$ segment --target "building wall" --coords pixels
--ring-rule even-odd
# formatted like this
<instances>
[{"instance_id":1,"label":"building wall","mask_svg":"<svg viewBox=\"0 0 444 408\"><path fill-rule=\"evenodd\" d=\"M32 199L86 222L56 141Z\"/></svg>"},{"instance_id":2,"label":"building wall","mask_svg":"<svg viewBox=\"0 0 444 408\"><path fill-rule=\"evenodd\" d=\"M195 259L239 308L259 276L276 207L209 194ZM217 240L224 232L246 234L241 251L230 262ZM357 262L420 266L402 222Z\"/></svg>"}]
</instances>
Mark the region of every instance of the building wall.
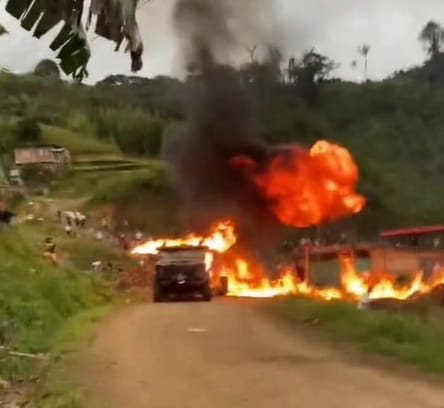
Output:
<instances>
[{"instance_id":1,"label":"building wall","mask_svg":"<svg viewBox=\"0 0 444 408\"><path fill-rule=\"evenodd\" d=\"M41 163L50 165L51 164L55 165L60 164L67 164L70 162L70 158L69 153L66 149L62 151L58 151L52 148L48 147L38 147L34 148L23 148L15 149L14 153L15 157L15 161L16 165L21 165Z\"/></svg>"},{"instance_id":2,"label":"building wall","mask_svg":"<svg viewBox=\"0 0 444 408\"><path fill-rule=\"evenodd\" d=\"M440 249L434 250L430 250L394 248L375 248L370 251L370 262L372 271L380 272L384 272L396 275L409 275L422 269L427 274L431 273L434 266L438 263L444 266L444 250Z\"/></svg>"}]
</instances>

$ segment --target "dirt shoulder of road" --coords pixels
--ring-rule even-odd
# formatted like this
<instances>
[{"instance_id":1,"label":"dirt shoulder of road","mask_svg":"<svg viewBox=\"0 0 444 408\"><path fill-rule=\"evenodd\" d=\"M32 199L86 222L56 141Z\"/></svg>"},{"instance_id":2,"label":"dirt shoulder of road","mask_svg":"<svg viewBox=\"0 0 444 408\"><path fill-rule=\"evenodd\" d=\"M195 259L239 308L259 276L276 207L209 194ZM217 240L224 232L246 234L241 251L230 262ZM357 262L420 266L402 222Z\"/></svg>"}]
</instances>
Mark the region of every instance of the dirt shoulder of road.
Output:
<instances>
[{"instance_id":1,"label":"dirt shoulder of road","mask_svg":"<svg viewBox=\"0 0 444 408\"><path fill-rule=\"evenodd\" d=\"M441 408L444 400L444 382L426 380L420 375L413 376L358 358L341 347L336 349L335 344L314 338L301 327L292 326L263 312L264 302L233 299L219 299L210 303L139 304L116 313L102 325L82 360L84 388L89 400L101 406L137 408L204 407L225 408L229 406L263 408L276 404L283 408L301 406L308 408L327 405L331 407L390 408L397 405L406 408Z\"/></svg>"}]
</instances>

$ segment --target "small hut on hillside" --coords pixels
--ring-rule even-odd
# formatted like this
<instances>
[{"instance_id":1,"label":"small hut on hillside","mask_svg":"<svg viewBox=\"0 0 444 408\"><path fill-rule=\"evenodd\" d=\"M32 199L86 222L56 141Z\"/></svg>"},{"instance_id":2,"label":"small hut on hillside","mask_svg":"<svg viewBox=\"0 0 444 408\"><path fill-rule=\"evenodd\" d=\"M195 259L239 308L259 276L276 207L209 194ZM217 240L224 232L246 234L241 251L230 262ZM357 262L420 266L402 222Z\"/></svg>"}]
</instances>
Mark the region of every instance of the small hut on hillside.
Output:
<instances>
[{"instance_id":1,"label":"small hut on hillside","mask_svg":"<svg viewBox=\"0 0 444 408\"><path fill-rule=\"evenodd\" d=\"M35 145L18 147L14 149L14 163L17 168L32 164L45 166L55 172L60 169L70 165L71 161L70 152L65 148L61 146L50 144L52 145Z\"/></svg>"}]
</instances>

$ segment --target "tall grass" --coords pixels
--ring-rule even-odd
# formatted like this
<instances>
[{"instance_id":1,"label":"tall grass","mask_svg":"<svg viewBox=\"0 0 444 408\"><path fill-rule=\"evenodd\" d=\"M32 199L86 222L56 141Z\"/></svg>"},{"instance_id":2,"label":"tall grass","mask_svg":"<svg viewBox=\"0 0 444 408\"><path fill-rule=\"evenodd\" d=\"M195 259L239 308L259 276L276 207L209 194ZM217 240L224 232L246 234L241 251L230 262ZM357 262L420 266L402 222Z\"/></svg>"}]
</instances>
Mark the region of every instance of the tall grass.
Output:
<instances>
[{"instance_id":1,"label":"tall grass","mask_svg":"<svg viewBox=\"0 0 444 408\"><path fill-rule=\"evenodd\" d=\"M98 204L110 202L126 196L130 193L139 190L137 189L161 190L168 185L162 163L154 161L142 162L130 162L130 168L123 169L119 166L111 166L104 172L100 167L91 166L90 171L73 171L64 175L63 179L56 180L51 189L55 195L65 197L73 197L86 196L90 197L92 203Z\"/></svg>"},{"instance_id":2,"label":"tall grass","mask_svg":"<svg viewBox=\"0 0 444 408\"><path fill-rule=\"evenodd\" d=\"M152 165L150 168L142 169L126 173L118 173L112 177L106 178L95 190L92 202L97 203L108 203L116 200L129 198L129 196L137 195L141 190L156 191L163 191L167 185L167 182L165 172L161 165Z\"/></svg>"},{"instance_id":3,"label":"tall grass","mask_svg":"<svg viewBox=\"0 0 444 408\"><path fill-rule=\"evenodd\" d=\"M334 339L351 341L365 351L395 358L433 372L444 375L444 326L424 320L418 316L410 314L397 314L386 312L362 311L357 309L356 305L339 302L318 302L306 299L291 298L279 300L274 306L275 310L290 321L299 324L308 324L318 327L320 331Z\"/></svg>"},{"instance_id":4,"label":"tall grass","mask_svg":"<svg viewBox=\"0 0 444 408\"><path fill-rule=\"evenodd\" d=\"M41 125L42 131L42 141L51 144L57 144L67 148L73 155L90 154L119 153L119 149L113 144L105 142L91 136L76 133L66 129L54 126L45 125Z\"/></svg>"},{"instance_id":5,"label":"tall grass","mask_svg":"<svg viewBox=\"0 0 444 408\"><path fill-rule=\"evenodd\" d=\"M108 290L100 280L87 275L79 271L53 267L42 259L40 247L43 236L31 229L22 227L0 232L0 257L2 264L0 271L0 345L22 352L35 353L46 353L54 346L56 332L70 318L81 312L103 304L108 296ZM14 380L26 378L35 367L33 361L9 355L0 351L0 378Z\"/></svg>"}]
</instances>

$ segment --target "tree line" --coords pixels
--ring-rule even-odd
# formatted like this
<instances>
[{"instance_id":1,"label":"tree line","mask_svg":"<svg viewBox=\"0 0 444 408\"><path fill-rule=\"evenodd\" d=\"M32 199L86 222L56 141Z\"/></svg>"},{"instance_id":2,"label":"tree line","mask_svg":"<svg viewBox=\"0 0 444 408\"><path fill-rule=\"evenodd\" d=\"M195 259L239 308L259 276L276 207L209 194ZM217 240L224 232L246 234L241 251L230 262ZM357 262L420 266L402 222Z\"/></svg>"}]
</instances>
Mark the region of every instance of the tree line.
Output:
<instances>
[{"instance_id":1,"label":"tree line","mask_svg":"<svg viewBox=\"0 0 444 408\"><path fill-rule=\"evenodd\" d=\"M443 36L441 26L427 24L418 36L428 56L421 66L396 73L382 81L368 81L361 84L343 81L332 76L337 63L313 49L308 50L298 58L289 58L287 62L276 48L266 46L260 58L259 46L246 47L247 62L239 68L239 75L251 92L264 138L270 143L298 143L308 145L321 138L340 143L347 147L356 159L360 170L359 190L368 198L368 206L354 221L362 232L410 223L440 222L441 210L444 200L444 189L439 187L444 170L441 151L444 151L444 120L441 107L444 102L444 79ZM97 139L117 145L122 152L132 155L159 156L164 135L186 120L181 100L187 83L168 77L147 78L117 75L111 76L93 86L87 86L77 82L68 83L59 79L58 67L50 61L41 61L29 75L0 74L0 147L2 155L16 143L21 143L26 139L42 137L39 128L46 126L69 130L81 138ZM364 61L370 58L371 47L363 44L358 51Z\"/></svg>"}]
</instances>

